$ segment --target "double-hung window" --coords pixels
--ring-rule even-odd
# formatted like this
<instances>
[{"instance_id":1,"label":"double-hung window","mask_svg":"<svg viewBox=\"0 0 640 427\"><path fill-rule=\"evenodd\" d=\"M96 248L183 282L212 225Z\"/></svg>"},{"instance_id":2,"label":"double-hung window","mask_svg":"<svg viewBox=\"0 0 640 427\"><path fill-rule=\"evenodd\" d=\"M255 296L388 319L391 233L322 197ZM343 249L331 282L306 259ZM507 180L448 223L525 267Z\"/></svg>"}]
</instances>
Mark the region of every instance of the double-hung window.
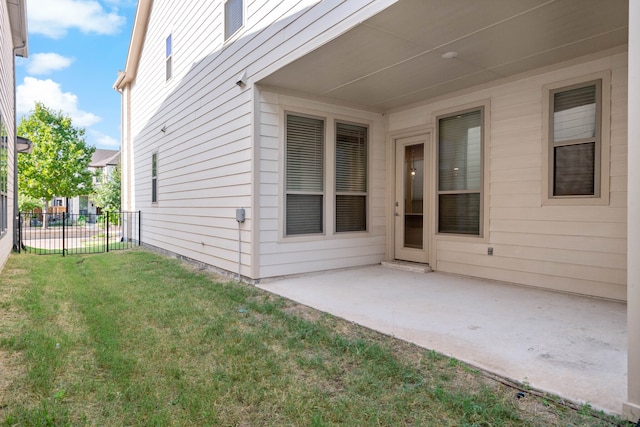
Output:
<instances>
[{"instance_id":1,"label":"double-hung window","mask_svg":"<svg viewBox=\"0 0 640 427\"><path fill-rule=\"evenodd\" d=\"M483 138L484 108L478 108L438 118L438 210L437 231L442 234L455 234L480 236L482 232L483 200Z\"/></svg>"},{"instance_id":2,"label":"double-hung window","mask_svg":"<svg viewBox=\"0 0 640 427\"><path fill-rule=\"evenodd\" d=\"M225 34L225 41L235 34L244 24L244 9L243 0L226 0L224 4Z\"/></svg>"},{"instance_id":3,"label":"double-hung window","mask_svg":"<svg viewBox=\"0 0 640 427\"><path fill-rule=\"evenodd\" d=\"M367 227L367 173L368 128L360 125L342 123L338 122L336 126L336 171L335 232L365 231Z\"/></svg>"},{"instance_id":4,"label":"double-hung window","mask_svg":"<svg viewBox=\"0 0 640 427\"><path fill-rule=\"evenodd\" d=\"M157 203L158 199L157 177L158 173L158 164L157 153L153 153L151 161L151 198L152 203Z\"/></svg>"},{"instance_id":5,"label":"double-hung window","mask_svg":"<svg viewBox=\"0 0 640 427\"><path fill-rule=\"evenodd\" d=\"M322 234L327 232L327 223L331 225L329 233L359 232L367 230L368 195L368 126L338 121L332 122L326 118L290 113L286 113L285 134L285 236ZM329 134L327 134L327 123L334 123ZM327 210L327 203L332 203L331 208ZM325 219L325 211L329 217ZM336 185L329 185L332 181Z\"/></svg>"},{"instance_id":6,"label":"double-hung window","mask_svg":"<svg viewBox=\"0 0 640 427\"><path fill-rule=\"evenodd\" d=\"M169 35L166 39L166 61L165 59L166 65L166 81L168 81L172 76L172 36L170 33Z\"/></svg>"},{"instance_id":7,"label":"double-hung window","mask_svg":"<svg viewBox=\"0 0 640 427\"><path fill-rule=\"evenodd\" d=\"M285 182L286 202L286 235L317 234L324 232L324 220L323 216L324 202L324 163L325 123L324 119L298 115L286 114L286 178Z\"/></svg>"},{"instance_id":8,"label":"double-hung window","mask_svg":"<svg viewBox=\"0 0 640 427\"><path fill-rule=\"evenodd\" d=\"M549 162L549 193L551 198L600 197L601 132L602 80L598 80L589 82L557 89L550 91Z\"/></svg>"}]
</instances>

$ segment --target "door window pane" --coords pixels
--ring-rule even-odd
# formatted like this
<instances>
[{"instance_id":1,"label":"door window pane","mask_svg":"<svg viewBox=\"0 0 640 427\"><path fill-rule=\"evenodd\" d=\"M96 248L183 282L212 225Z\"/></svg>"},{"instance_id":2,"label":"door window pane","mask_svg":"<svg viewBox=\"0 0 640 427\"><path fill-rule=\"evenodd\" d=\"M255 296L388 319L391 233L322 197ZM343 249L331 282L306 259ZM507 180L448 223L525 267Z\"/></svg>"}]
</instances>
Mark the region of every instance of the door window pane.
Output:
<instances>
[{"instance_id":1,"label":"door window pane","mask_svg":"<svg viewBox=\"0 0 640 427\"><path fill-rule=\"evenodd\" d=\"M419 249L423 249L424 217L424 144L407 145L404 149L403 175L404 177L404 235L403 246L407 248Z\"/></svg>"}]
</instances>

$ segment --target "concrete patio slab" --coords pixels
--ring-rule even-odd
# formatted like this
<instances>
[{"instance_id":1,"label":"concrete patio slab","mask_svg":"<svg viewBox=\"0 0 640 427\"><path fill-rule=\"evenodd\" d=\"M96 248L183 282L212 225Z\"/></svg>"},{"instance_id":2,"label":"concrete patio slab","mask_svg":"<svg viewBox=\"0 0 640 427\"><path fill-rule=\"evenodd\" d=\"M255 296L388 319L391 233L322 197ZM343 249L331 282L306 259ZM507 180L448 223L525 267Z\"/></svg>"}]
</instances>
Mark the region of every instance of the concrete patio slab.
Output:
<instances>
[{"instance_id":1,"label":"concrete patio slab","mask_svg":"<svg viewBox=\"0 0 640 427\"><path fill-rule=\"evenodd\" d=\"M530 384L534 388L549 392L578 403L585 403L609 413L620 414L627 389L627 345L626 304L552 292L478 279L450 275L436 272L424 273L391 269L378 265L281 279L259 284L260 288L381 332L451 356L480 368L510 379Z\"/></svg>"}]
</instances>

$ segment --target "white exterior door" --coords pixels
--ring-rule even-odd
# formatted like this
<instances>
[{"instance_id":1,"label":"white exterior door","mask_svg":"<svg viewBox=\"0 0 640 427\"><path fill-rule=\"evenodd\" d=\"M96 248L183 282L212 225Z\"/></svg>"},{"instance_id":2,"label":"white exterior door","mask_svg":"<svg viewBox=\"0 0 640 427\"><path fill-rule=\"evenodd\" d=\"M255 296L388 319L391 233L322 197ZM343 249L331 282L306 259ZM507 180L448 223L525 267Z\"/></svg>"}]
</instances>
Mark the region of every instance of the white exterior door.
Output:
<instances>
[{"instance_id":1,"label":"white exterior door","mask_svg":"<svg viewBox=\"0 0 640 427\"><path fill-rule=\"evenodd\" d=\"M429 256L429 213L430 193L429 189L430 165L429 157L430 149L430 133L409 137L395 139L395 198L394 202L395 254L396 259L428 264Z\"/></svg>"}]
</instances>

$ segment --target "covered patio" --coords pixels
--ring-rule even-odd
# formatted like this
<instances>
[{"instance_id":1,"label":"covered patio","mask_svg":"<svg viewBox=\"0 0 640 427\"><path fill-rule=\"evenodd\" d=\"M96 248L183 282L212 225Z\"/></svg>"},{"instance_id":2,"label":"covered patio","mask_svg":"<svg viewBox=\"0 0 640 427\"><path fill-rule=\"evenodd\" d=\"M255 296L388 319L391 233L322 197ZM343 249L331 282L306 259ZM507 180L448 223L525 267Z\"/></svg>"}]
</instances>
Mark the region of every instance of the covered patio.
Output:
<instances>
[{"instance_id":1,"label":"covered patio","mask_svg":"<svg viewBox=\"0 0 640 427\"><path fill-rule=\"evenodd\" d=\"M399 1L283 67L269 66L256 75L256 82L264 88L386 114L388 118L417 103L447 99L472 87L486 88L500 80L508 82L533 70L547 70L574 65L576 58L597 57L607 52L628 51L628 123L624 156L629 165L624 188L626 203L626 295L610 296L625 302L616 302L443 274L392 270L379 266L288 278L259 285L265 289L379 331L446 354L495 373L551 393L638 421L640 414L640 330L640 226L640 168L640 122L632 119L640 113L640 31L640 7L637 2L616 1L606 5L599 1L545 1L466 3L464 9L459 3L436 0L428 2ZM405 259L393 253L393 206L386 225L390 236L386 259ZM397 125L415 126L415 121L407 120ZM439 270L432 257L428 262Z\"/></svg>"},{"instance_id":2,"label":"covered patio","mask_svg":"<svg viewBox=\"0 0 640 427\"><path fill-rule=\"evenodd\" d=\"M564 294L485 280L433 272L428 273L377 265L287 278L260 284L260 288L375 330L445 354L485 370L543 391L555 394L579 404L585 403L609 413L621 414L621 403L627 398L627 304L580 296Z\"/></svg>"}]
</instances>

